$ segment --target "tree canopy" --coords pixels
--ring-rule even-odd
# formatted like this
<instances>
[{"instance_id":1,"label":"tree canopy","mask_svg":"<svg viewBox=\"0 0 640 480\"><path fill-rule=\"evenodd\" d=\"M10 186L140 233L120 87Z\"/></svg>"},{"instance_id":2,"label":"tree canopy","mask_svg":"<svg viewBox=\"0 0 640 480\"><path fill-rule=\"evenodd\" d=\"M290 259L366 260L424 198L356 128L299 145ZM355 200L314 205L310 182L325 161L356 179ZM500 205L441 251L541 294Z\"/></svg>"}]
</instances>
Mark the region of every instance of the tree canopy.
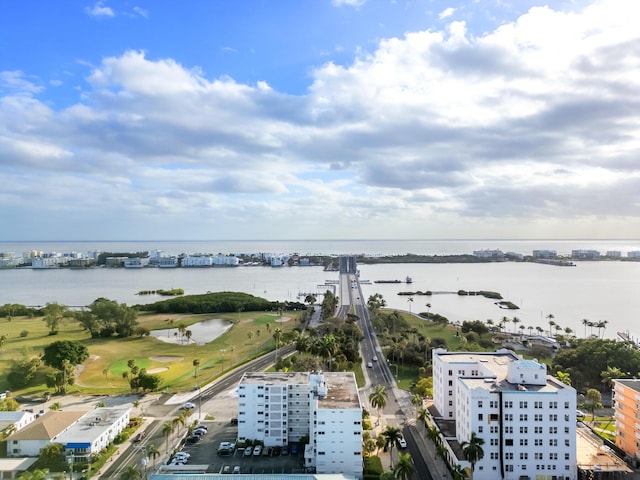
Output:
<instances>
[{"instance_id":1,"label":"tree canopy","mask_svg":"<svg viewBox=\"0 0 640 480\"><path fill-rule=\"evenodd\" d=\"M588 339L579 343L576 348L564 350L558 353L554 359L553 371L560 371L570 374L574 387L580 390L587 388L603 388L601 372L616 368L628 375L636 375L640 370L640 351L633 342L619 342L609 339Z\"/></svg>"},{"instance_id":2,"label":"tree canopy","mask_svg":"<svg viewBox=\"0 0 640 480\"><path fill-rule=\"evenodd\" d=\"M79 365L89 358L89 355L87 347L81 343L76 341L63 340L54 342L44 348L44 353L42 359L45 364L62 371L65 360L72 365Z\"/></svg>"}]
</instances>

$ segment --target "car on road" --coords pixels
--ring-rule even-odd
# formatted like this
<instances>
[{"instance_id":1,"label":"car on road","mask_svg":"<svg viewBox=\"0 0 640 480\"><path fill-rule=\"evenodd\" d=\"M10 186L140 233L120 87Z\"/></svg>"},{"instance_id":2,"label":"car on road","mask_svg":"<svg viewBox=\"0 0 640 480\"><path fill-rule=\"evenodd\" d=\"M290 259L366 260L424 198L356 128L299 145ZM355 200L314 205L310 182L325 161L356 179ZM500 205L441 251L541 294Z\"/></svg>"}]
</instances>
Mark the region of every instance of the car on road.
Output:
<instances>
[{"instance_id":1,"label":"car on road","mask_svg":"<svg viewBox=\"0 0 640 480\"><path fill-rule=\"evenodd\" d=\"M249 446L246 446L244 452L244 456L247 457L251 456L253 451L253 447Z\"/></svg>"},{"instance_id":2,"label":"car on road","mask_svg":"<svg viewBox=\"0 0 640 480\"><path fill-rule=\"evenodd\" d=\"M404 438L400 438L398 441L400 448L405 448L407 447L407 443L405 439Z\"/></svg>"},{"instance_id":3,"label":"car on road","mask_svg":"<svg viewBox=\"0 0 640 480\"><path fill-rule=\"evenodd\" d=\"M368 362L367 365L368 368L373 368L373 364L372 362Z\"/></svg>"},{"instance_id":4,"label":"car on road","mask_svg":"<svg viewBox=\"0 0 640 480\"><path fill-rule=\"evenodd\" d=\"M137 443L144 439L146 435L146 432L140 432L134 437L133 442L136 443Z\"/></svg>"},{"instance_id":5,"label":"car on road","mask_svg":"<svg viewBox=\"0 0 640 480\"><path fill-rule=\"evenodd\" d=\"M195 408L195 404L194 404L190 402L187 402L182 405L181 409L186 410L190 410Z\"/></svg>"},{"instance_id":6,"label":"car on road","mask_svg":"<svg viewBox=\"0 0 640 480\"><path fill-rule=\"evenodd\" d=\"M262 446L258 445L256 445L253 450L253 456L260 456L262 452Z\"/></svg>"},{"instance_id":7,"label":"car on road","mask_svg":"<svg viewBox=\"0 0 640 480\"><path fill-rule=\"evenodd\" d=\"M374 361L372 362L377 362L378 360L377 356L374 356L372 360Z\"/></svg>"}]
</instances>

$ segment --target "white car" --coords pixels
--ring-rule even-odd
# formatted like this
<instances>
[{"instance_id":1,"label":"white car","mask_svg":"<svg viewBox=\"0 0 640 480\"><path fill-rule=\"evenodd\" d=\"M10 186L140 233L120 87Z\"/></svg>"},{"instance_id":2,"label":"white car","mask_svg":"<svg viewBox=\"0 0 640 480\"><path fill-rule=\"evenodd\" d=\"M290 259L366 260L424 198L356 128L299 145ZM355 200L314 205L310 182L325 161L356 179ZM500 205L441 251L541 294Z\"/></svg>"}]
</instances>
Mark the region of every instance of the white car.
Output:
<instances>
[{"instance_id":1,"label":"white car","mask_svg":"<svg viewBox=\"0 0 640 480\"><path fill-rule=\"evenodd\" d=\"M373 364L372 362L368 362L367 365L368 368L373 368Z\"/></svg>"},{"instance_id":2,"label":"white car","mask_svg":"<svg viewBox=\"0 0 640 480\"><path fill-rule=\"evenodd\" d=\"M190 402L185 402L187 403L183 404L181 408L184 410L188 409L189 410L194 409L196 405Z\"/></svg>"},{"instance_id":3,"label":"white car","mask_svg":"<svg viewBox=\"0 0 640 480\"><path fill-rule=\"evenodd\" d=\"M187 452L179 451L181 452L177 452L174 456L174 458L184 458L189 459L191 455Z\"/></svg>"},{"instance_id":4,"label":"white car","mask_svg":"<svg viewBox=\"0 0 640 480\"><path fill-rule=\"evenodd\" d=\"M260 456L262 452L262 446L260 445L256 445L253 450L253 456Z\"/></svg>"},{"instance_id":5,"label":"white car","mask_svg":"<svg viewBox=\"0 0 640 480\"><path fill-rule=\"evenodd\" d=\"M405 439L404 438L400 438L398 441L400 448L405 448L407 447L407 443Z\"/></svg>"}]
</instances>

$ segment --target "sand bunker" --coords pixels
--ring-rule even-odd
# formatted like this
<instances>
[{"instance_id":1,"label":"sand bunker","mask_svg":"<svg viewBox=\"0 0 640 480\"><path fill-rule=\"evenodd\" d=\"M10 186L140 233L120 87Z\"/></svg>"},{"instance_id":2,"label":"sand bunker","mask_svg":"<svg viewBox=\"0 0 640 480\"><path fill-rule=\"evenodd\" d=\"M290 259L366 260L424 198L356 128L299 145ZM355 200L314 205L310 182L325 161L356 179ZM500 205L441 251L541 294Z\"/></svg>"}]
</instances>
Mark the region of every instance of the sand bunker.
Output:
<instances>
[{"instance_id":1,"label":"sand bunker","mask_svg":"<svg viewBox=\"0 0 640 480\"><path fill-rule=\"evenodd\" d=\"M169 362L180 361L184 360L184 357L170 356L155 356L153 357L149 357L151 361L164 362Z\"/></svg>"},{"instance_id":2,"label":"sand bunker","mask_svg":"<svg viewBox=\"0 0 640 480\"><path fill-rule=\"evenodd\" d=\"M152 374L160 373L166 371L170 369L167 367L157 367L159 368L154 368L147 371L147 373Z\"/></svg>"}]
</instances>

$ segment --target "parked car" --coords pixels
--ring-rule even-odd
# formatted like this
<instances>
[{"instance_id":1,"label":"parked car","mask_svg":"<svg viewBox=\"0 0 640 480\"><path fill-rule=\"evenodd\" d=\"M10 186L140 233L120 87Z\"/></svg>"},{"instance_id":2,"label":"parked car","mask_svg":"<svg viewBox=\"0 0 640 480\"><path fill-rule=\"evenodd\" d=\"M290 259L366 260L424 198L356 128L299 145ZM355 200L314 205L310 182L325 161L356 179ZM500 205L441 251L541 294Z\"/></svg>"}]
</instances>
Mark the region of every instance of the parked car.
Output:
<instances>
[{"instance_id":1,"label":"parked car","mask_svg":"<svg viewBox=\"0 0 640 480\"><path fill-rule=\"evenodd\" d=\"M272 451L272 447L264 447L262 451L262 456L266 457L271 456Z\"/></svg>"},{"instance_id":2,"label":"parked car","mask_svg":"<svg viewBox=\"0 0 640 480\"><path fill-rule=\"evenodd\" d=\"M240 474L241 472L240 466L239 465L235 465L237 466L234 466L233 470L233 474Z\"/></svg>"},{"instance_id":3,"label":"parked car","mask_svg":"<svg viewBox=\"0 0 640 480\"><path fill-rule=\"evenodd\" d=\"M200 429L197 429L192 431L192 435L198 436L201 437L205 435L206 433L205 431Z\"/></svg>"},{"instance_id":4,"label":"parked car","mask_svg":"<svg viewBox=\"0 0 640 480\"><path fill-rule=\"evenodd\" d=\"M398 441L400 448L405 448L407 447L407 443L405 439L404 438L400 438Z\"/></svg>"},{"instance_id":5,"label":"parked car","mask_svg":"<svg viewBox=\"0 0 640 480\"><path fill-rule=\"evenodd\" d=\"M290 449L291 455L297 455L298 451L298 444L294 444L296 443L290 445Z\"/></svg>"},{"instance_id":6,"label":"parked car","mask_svg":"<svg viewBox=\"0 0 640 480\"><path fill-rule=\"evenodd\" d=\"M207 426L203 424L200 424L196 426L195 429L202 429L206 431L208 431L208 427Z\"/></svg>"},{"instance_id":7,"label":"parked car","mask_svg":"<svg viewBox=\"0 0 640 480\"><path fill-rule=\"evenodd\" d=\"M262 446L260 445L256 445L253 450L253 456L260 456L262 452Z\"/></svg>"},{"instance_id":8,"label":"parked car","mask_svg":"<svg viewBox=\"0 0 640 480\"><path fill-rule=\"evenodd\" d=\"M177 452L174 456L174 458L180 458L188 460L189 459L191 455L189 453L180 451L181 452Z\"/></svg>"},{"instance_id":9,"label":"parked car","mask_svg":"<svg viewBox=\"0 0 640 480\"><path fill-rule=\"evenodd\" d=\"M281 455L285 456L289 455L289 447L286 445L282 447Z\"/></svg>"},{"instance_id":10,"label":"parked car","mask_svg":"<svg viewBox=\"0 0 640 480\"><path fill-rule=\"evenodd\" d=\"M229 465L225 465L223 468L222 473L225 474L229 474L230 472L230 467Z\"/></svg>"},{"instance_id":11,"label":"parked car","mask_svg":"<svg viewBox=\"0 0 640 480\"><path fill-rule=\"evenodd\" d=\"M244 452L244 456L247 457L251 456L253 452L253 447L249 446L246 446Z\"/></svg>"},{"instance_id":12,"label":"parked car","mask_svg":"<svg viewBox=\"0 0 640 480\"><path fill-rule=\"evenodd\" d=\"M200 437L196 435L193 435L189 437L185 440L186 445L187 444L193 444L197 443L200 439Z\"/></svg>"}]
</instances>

